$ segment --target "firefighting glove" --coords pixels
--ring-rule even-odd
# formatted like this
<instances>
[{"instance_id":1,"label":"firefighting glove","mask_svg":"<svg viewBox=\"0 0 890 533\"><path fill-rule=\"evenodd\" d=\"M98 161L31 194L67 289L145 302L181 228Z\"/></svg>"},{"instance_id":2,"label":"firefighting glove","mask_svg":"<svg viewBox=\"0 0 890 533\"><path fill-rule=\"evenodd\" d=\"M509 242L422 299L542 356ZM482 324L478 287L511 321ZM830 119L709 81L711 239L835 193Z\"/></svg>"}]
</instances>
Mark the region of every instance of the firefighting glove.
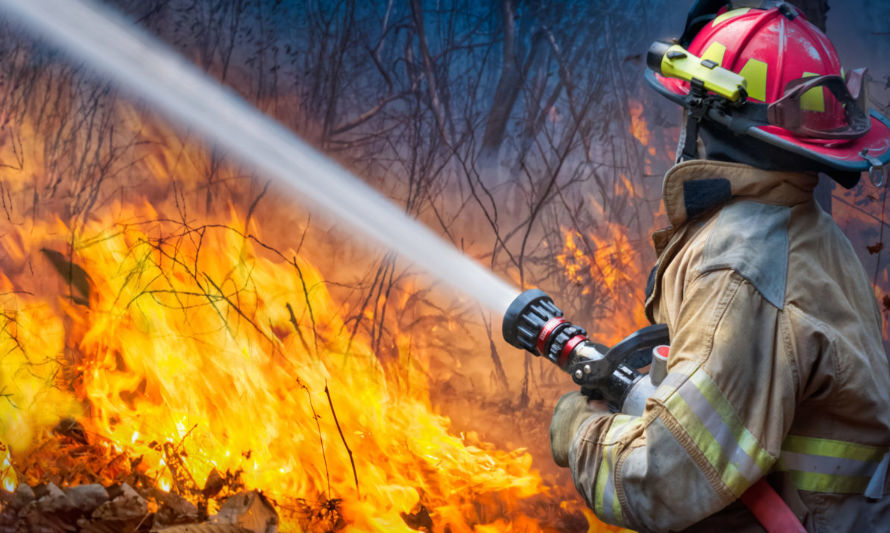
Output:
<instances>
[{"instance_id":1,"label":"firefighting glove","mask_svg":"<svg viewBox=\"0 0 890 533\"><path fill-rule=\"evenodd\" d=\"M592 416L602 416L611 414L604 403L599 401L591 401L578 391L573 391L563 395L559 400L556 405L550 427L550 440L552 456L556 464L561 467L568 467L569 451L572 441L583 422Z\"/></svg>"}]
</instances>

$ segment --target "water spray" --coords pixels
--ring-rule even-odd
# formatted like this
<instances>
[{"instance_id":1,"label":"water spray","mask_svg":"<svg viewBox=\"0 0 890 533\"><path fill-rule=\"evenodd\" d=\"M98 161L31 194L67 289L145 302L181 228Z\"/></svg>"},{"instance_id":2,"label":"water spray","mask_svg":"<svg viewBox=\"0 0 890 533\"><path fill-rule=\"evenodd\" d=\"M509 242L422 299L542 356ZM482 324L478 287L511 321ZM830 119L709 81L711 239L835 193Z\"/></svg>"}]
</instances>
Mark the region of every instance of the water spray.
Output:
<instances>
[{"instance_id":1,"label":"water spray","mask_svg":"<svg viewBox=\"0 0 890 533\"><path fill-rule=\"evenodd\" d=\"M505 313L502 332L505 340L512 345L548 360L569 374L584 393L592 398L605 400L613 411L641 416L646 400L665 377L668 352L668 328L662 324L650 326L637 331L611 348L591 341L584 329L569 322L547 294L537 289L531 289L520 294L510 305Z\"/></svg>"},{"instance_id":2,"label":"water spray","mask_svg":"<svg viewBox=\"0 0 890 533\"><path fill-rule=\"evenodd\" d=\"M519 291L459 251L452 245L406 214L399 207L345 169L307 144L286 128L262 113L234 92L226 88L158 40L109 8L91 0L0 0L0 8L20 19L33 30L151 104L169 118L199 133L207 140L218 144L247 166L284 184L358 231L413 262L457 290L500 314Z\"/></svg>"}]
</instances>

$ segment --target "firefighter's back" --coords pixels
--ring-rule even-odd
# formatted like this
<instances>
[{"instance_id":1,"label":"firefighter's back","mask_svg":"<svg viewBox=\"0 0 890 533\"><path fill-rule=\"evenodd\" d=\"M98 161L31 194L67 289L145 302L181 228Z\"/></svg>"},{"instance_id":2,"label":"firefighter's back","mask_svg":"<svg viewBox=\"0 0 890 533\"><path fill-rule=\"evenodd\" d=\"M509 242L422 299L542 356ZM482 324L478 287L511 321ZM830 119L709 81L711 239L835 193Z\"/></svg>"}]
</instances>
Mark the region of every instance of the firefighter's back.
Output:
<instances>
[{"instance_id":1,"label":"firefighter's back","mask_svg":"<svg viewBox=\"0 0 890 533\"><path fill-rule=\"evenodd\" d=\"M793 342L798 378L798 405L772 481L780 487L784 499L794 510L807 513L805 523L810 531L890 531L890 497L882 497L887 491L887 482L880 473L886 472L890 439L890 371L881 333L881 315L870 281L850 243L831 218L812 201L791 208L788 229L788 269L784 311L791 316L793 328L781 342Z\"/></svg>"}]
</instances>

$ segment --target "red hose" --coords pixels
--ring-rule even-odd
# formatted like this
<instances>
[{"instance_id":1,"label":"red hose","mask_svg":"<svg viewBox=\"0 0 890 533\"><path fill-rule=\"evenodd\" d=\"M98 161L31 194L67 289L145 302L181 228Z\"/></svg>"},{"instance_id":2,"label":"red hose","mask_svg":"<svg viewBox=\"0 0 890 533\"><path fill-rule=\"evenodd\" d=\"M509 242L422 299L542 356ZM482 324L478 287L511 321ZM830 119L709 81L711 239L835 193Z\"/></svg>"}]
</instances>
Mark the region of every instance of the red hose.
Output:
<instances>
[{"instance_id":1,"label":"red hose","mask_svg":"<svg viewBox=\"0 0 890 533\"><path fill-rule=\"evenodd\" d=\"M768 533L806 533L805 528L778 493L766 482L765 478L761 478L744 493L740 498Z\"/></svg>"}]
</instances>

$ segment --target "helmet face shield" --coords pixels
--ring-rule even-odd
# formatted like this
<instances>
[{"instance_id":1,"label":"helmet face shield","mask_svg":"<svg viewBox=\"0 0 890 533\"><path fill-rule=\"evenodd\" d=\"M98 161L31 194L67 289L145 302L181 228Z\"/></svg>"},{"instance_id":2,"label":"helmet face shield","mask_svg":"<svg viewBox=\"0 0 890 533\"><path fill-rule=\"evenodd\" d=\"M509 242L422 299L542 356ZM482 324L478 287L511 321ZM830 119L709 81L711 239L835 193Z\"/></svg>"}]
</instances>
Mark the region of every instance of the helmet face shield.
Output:
<instances>
[{"instance_id":1,"label":"helmet face shield","mask_svg":"<svg viewBox=\"0 0 890 533\"><path fill-rule=\"evenodd\" d=\"M768 105L767 118L769 124L785 129L797 136L821 139L854 139L867 134L871 126L864 80L865 69L857 69L849 74L846 84L840 76L832 75L815 76L795 79L786 85L784 95L778 100Z\"/></svg>"}]
</instances>

